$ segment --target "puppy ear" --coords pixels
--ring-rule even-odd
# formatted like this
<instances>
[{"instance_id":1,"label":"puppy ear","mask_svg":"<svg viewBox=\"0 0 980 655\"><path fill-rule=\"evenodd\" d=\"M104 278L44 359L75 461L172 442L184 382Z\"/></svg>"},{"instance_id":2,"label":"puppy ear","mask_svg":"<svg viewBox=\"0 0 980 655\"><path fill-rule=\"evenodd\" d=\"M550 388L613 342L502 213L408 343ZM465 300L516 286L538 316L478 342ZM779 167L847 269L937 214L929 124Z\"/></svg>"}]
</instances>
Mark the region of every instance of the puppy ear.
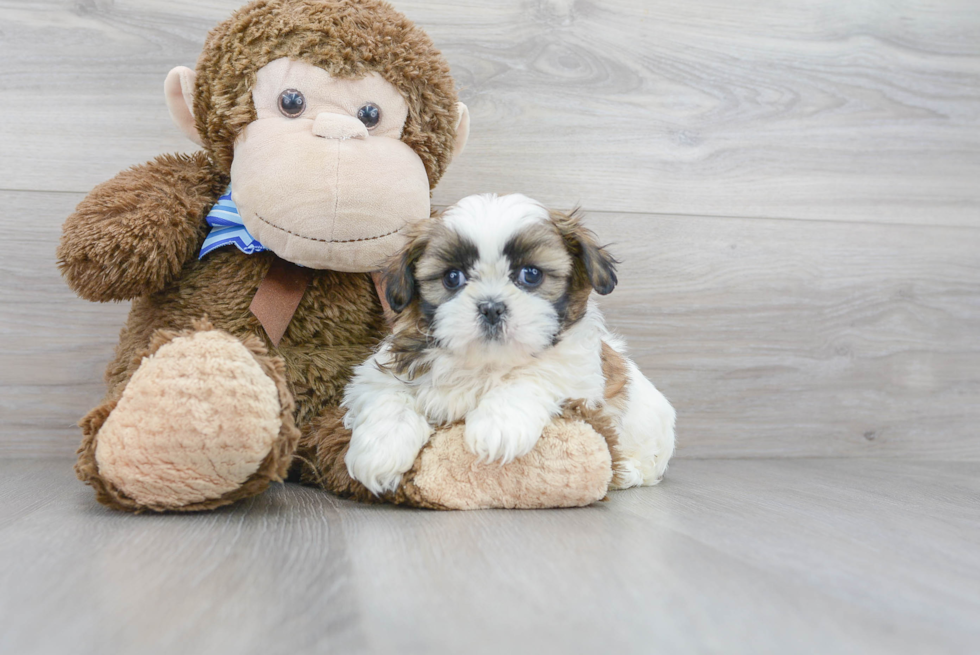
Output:
<instances>
[{"instance_id":1,"label":"puppy ear","mask_svg":"<svg viewBox=\"0 0 980 655\"><path fill-rule=\"evenodd\" d=\"M596 235L582 225L582 213L580 208L575 208L570 215L555 211L551 211L551 219L557 228L575 262L575 277L584 277L595 291L601 295L606 295L612 292L617 284L616 266L619 262L606 251L605 247L598 245Z\"/></svg>"},{"instance_id":2,"label":"puppy ear","mask_svg":"<svg viewBox=\"0 0 980 655\"><path fill-rule=\"evenodd\" d=\"M414 273L415 265L425 251L427 241L421 236L415 236L390 262L383 274L386 298L392 310L396 313L402 312L412 301L417 291Z\"/></svg>"}]
</instances>

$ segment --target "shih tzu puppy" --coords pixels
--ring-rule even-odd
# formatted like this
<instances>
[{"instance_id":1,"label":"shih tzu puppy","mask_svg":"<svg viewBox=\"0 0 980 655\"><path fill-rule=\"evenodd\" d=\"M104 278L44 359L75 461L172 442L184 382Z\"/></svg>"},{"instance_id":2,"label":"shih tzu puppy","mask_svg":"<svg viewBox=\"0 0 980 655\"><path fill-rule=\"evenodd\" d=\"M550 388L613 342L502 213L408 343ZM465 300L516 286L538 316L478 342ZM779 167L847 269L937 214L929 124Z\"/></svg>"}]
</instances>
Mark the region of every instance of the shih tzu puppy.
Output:
<instances>
[{"instance_id":1,"label":"shih tzu puppy","mask_svg":"<svg viewBox=\"0 0 980 655\"><path fill-rule=\"evenodd\" d=\"M505 463L531 452L548 422L561 413L564 401L582 399L608 416L618 433L619 463L614 480L620 488L659 483L673 452L675 412L667 400L624 354L624 344L607 330L599 310L589 297L592 290L608 295L616 286L615 261L581 223L579 215L551 212L526 196L470 195L438 217L415 227L409 242L385 273L387 299L396 316L392 335L382 342L375 354L356 369L344 395L345 425L353 432L345 461L350 475L376 494L394 490L432 434L433 427L465 420L465 445L484 460Z\"/></svg>"}]
</instances>

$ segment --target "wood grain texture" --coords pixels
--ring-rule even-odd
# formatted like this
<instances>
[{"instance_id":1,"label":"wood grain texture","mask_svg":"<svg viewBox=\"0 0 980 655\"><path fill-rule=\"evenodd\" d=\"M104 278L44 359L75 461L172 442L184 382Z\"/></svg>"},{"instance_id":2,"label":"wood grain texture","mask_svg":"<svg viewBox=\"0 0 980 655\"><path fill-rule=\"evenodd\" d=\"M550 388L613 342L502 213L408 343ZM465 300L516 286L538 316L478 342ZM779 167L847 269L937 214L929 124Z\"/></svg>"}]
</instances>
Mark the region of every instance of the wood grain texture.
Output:
<instances>
[{"instance_id":1,"label":"wood grain texture","mask_svg":"<svg viewBox=\"0 0 980 655\"><path fill-rule=\"evenodd\" d=\"M444 513L359 505L291 484L229 509L185 516L135 516L102 509L70 472L70 460L0 462L0 650L6 653L288 653L652 653L975 653L980 647L980 554L980 522L974 510L980 497L978 464L804 460L680 461L660 487L615 493L608 502L577 510Z\"/></svg>"},{"instance_id":2,"label":"wood grain texture","mask_svg":"<svg viewBox=\"0 0 980 655\"><path fill-rule=\"evenodd\" d=\"M980 229L795 221L596 214L591 222L623 262L619 288L602 302L612 328L623 333L641 367L678 407L679 453L689 457L796 456L893 456L932 459L980 458Z\"/></svg>"},{"instance_id":3,"label":"wood grain texture","mask_svg":"<svg viewBox=\"0 0 980 655\"><path fill-rule=\"evenodd\" d=\"M587 221L623 262L617 291L601 300L610 326L624 335L638 364L675 404L679 413L679 457L845 456L980 460L980 256L980 229L824 222L592 213ZM4 421L0 426L0 455L69 454L78 443L77 419L97 403L103 392L101 380L129 304L93 304L75 298L60 279L53 260L61 222L82 196L78 194L0 192L10 247L0 263L0 390Z\"/></svg>"},{"instance_id":4,"label":"wood grain texture","mask_svg":"<svg viewBox=\"0 0 980 655\"><path fill-rule=\"evenodd\" d=\"M970 0L890 2L841 0L798 3L758 0L750 4L710 0L681 3L617 0L590 2L583 0L395 2L430 34L448 58L474 118L470 147L437 190L436 201L446 203L477 191L522 191L553 205L583 204L591 209L671 214L757 216L975 226L980 220L980 14L980 6ZM240 0L163 2L159 0L0 0L0 143L0 188L83 192L122 169L164 152L191 147L170 124L162 98L162 81L172 65L193 65L207 30L231 12Z\"/></svg>"}]
</instances>

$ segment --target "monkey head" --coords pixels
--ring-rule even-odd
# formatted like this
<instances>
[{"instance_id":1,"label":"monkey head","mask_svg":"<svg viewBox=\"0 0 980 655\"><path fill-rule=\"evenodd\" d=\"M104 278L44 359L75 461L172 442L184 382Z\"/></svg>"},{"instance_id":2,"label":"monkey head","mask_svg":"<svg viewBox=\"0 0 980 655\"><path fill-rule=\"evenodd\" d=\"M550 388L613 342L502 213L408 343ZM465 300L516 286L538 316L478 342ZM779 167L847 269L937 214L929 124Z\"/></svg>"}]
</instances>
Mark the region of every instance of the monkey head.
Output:
<instances>
[{"instance_id":1,"label":"monkey head","mask_svg":"<svg viewBox=\"0 0 980 655\"><path fill-rule=\"evenodd\" d=\"M230 178L233 200L249 233L278 256L303 266L353 272L371 271L403 244L405 227L430 215L430 191L465 144L469 124L466 106L458 102L448 65L425 33L382 0L258 0L242 8L209 34L195 72L182 66L170 72L164 85L168 106L176 124L208 153L211 163Z\"/></svg>"}]
</instances>

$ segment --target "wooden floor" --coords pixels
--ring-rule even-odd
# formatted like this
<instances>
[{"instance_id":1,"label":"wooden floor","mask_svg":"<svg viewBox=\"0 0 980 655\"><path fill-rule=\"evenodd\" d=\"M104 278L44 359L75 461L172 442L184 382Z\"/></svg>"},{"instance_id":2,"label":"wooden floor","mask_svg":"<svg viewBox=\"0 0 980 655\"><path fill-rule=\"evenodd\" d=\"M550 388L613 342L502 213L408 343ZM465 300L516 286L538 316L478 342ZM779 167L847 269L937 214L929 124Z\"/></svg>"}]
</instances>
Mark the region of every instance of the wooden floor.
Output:
<instances>
[{"instance_id":1,"label":"wooden floor","mask_svg":"<svg viewBox=\"0 0 980 655\"><path fill-rule=\"evenodd\" d=\"M0 462L0 652L21 655L36 653L346 653L752 653L973 654L980 645L980 464L809 460L678 461L661 487L615 493L608 502L579 510L438 512L360 505L291 484L232 508L207 514L135 517L103 509L72 477L69 460L51 459Z\"/></svg>"}]
</instances>

